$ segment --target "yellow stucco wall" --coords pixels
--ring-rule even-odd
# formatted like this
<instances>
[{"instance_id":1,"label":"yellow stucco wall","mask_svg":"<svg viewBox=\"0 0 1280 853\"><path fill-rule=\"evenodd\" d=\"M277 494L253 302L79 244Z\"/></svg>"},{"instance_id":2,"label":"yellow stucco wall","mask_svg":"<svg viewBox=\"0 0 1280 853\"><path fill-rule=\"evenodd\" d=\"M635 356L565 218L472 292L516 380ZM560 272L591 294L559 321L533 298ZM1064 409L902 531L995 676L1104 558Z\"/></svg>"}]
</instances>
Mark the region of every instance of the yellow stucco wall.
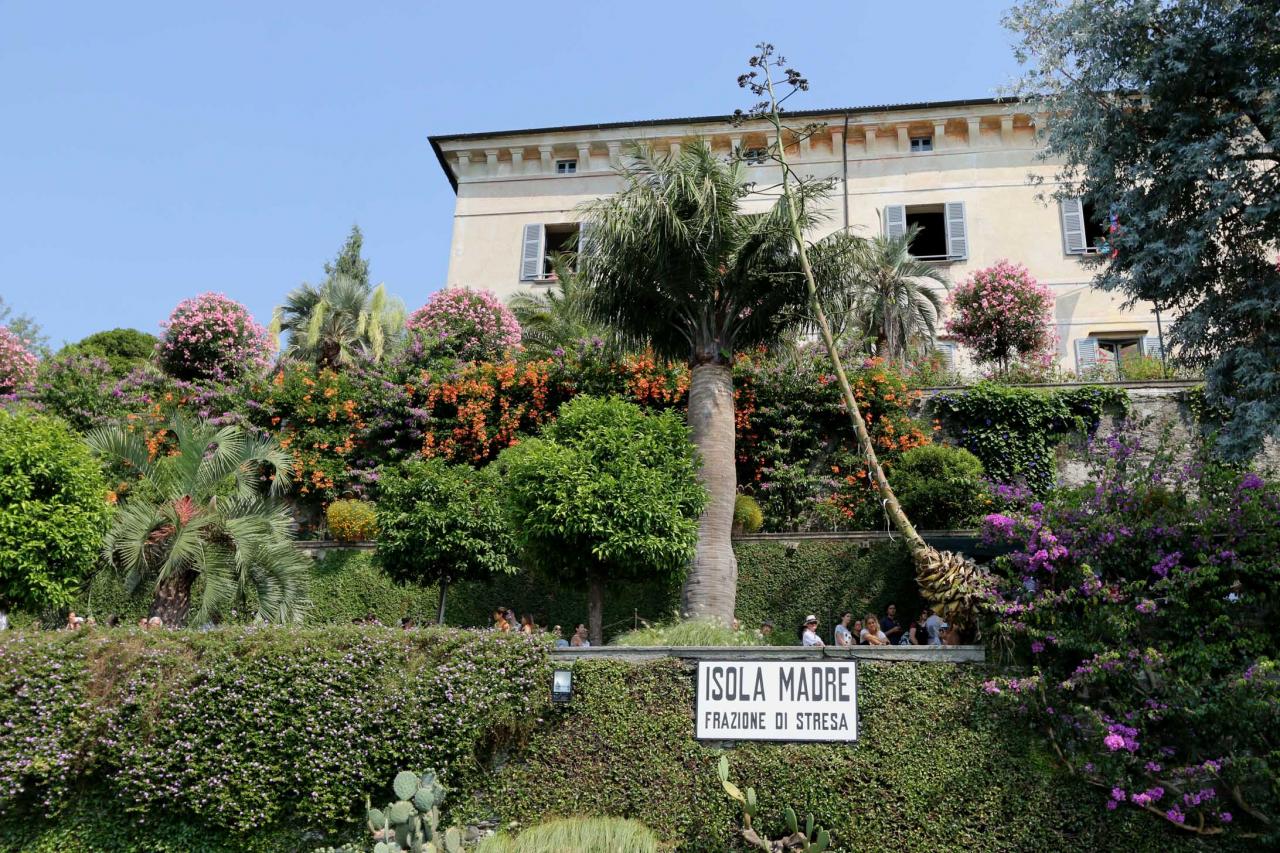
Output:
<instances>
[{"instance_id":1,"label":"yellow stucco wall","mask_svg":"<svg viewBox=\"0 0 1280 853\"><path fill-rule=\"evenodd\" d=\"M813 233L814 239L843 226L846 187L849 225L856 234L881 233L884 206L964 202L969 235L967 260L939 264L953 282L960 282L974 270L1004 259L1025 264L1036 278L1054 292L1061 367L1075 367L1074 342L1079 338L1120 331L1156 337L1156 321L1150 305L1122 308L1122 299L1088 286L1093 274L1086 260L1065 253L1058 203L1038 196L1053 192L1054 165L1038 160L1034 117L1018 110L1017 105L973 104L953 107L850 113L847 134L843 116L826 116L826 127L805 145L788 146L796 170L837 181L829 203L829 221ZM611 158L623 155L629 142L639 141L662 150L695 136L710 140L714 148L728 152L731 145L764 145L766 127L759 125L736 128L723 121L439 138L435 140L458 183L447 285L490 289L505 298L519 290L538 286L520 280L523 227L530 223L569 223L578 220L577 206L620 189ZM935 151L911 154L905 142L910 136L932 133ZM776 182L776 167L749 167L749 177L764 187ZM555 160L577 158L579 173L569 176L555 174ZM1031 183L1032 174L1044 179L1042 186ZM868 131L875 135L868 150Z\"/></svg>"}]
</instances>

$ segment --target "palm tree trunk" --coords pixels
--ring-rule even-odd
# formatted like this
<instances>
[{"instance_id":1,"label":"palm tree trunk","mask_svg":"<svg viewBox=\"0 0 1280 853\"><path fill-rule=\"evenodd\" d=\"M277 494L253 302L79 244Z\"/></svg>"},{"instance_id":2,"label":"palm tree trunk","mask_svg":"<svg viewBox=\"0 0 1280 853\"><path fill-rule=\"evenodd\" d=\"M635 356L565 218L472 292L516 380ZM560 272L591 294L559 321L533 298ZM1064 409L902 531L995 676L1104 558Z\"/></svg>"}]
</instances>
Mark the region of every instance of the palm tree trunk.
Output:
<instances>
[{"instance_id":1,"label":"palm tree trunk","mask_svg":"<svg viewBox=\"0 0 1280 853\"><path fill-rule=\"evenodd\" d=\"M446 604L449 581L447 577L442 577L440 581L438 609L437 614L437 624L443 626L445 623Z\"/></svg>"},{"instance_id":2,"label":"palm tree trunk","mask_svg":"<svg viewBox=\"0 0 1280 853\"><path fill-rule=\"evenodd\" d=\"M593 646L598 647L603 645L604 578L593 572L588 580L588 620L589 640Z\"/></svg>"},{"instance_id":3,"label":"palm tree trunk","mask_svg":"<svg viewBox=\"0 0 1280 853\"><path fill-rule=\"evenodd\" d=\"M181 628L186 626L191 604L191 593L195 578L195 573L187 571L181 571L157 586L154 598L148 616L158 616L167 628Z\"/></svg>"},{"instance_id":4,"label":"palm tree trunk","mask_svg":"<svg viewBox=\"0 0 1280 853\"><path fill-rule=\"evenodd\" d=\"M683 586L681 611L684 618L716 618L730 625L734 614L736 600L737 562L732 549L731 532L736 486L735 431L732 366L720 363L709 362L692 365L688 403L688 418L693 442L700 452L703 463L698 477L710 494L710 501L700 520L698 542L693 565Z\"/></svg>"}]
</instances>

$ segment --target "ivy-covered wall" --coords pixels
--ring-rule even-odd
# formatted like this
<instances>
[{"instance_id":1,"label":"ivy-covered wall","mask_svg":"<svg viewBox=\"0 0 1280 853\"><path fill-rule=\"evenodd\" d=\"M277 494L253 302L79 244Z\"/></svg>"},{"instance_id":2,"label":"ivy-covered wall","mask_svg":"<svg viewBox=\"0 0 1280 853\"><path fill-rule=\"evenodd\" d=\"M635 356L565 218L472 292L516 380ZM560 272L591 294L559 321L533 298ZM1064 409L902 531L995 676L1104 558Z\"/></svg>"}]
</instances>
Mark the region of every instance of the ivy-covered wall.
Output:
<instances>
[{"instance_id":1,"label":"ivy-covered wall","mask_svg":"<svg viewBox=\"0 0 1280 853\"><path fill-rule=\"evenodd\" d=\"M0 834L2 853L152 853L307 850L357 835L364 794L383 800L396 770L434 766L444 772L450 821L490 818L527 824L553 814L623 815L643 820L679 851L736 850L736 815L713 770L721 751L692 740L692 674L672 659L639 666L616 661L580 661L574 667L574 700L559 708L546 701L550 670L544 645L518 637L472 632L333 627L315 630L231 628L208 632L10 632L0 640ZM862 739L855 745L741 745L729 751L734 780L759 792L762 828L777 833L784 804L809 811L832 832L837 849L1066 851L1085 850L1177 851L1196 849L1166 824L1133 810L1105 811L1105 795L1057 772L1049 755L981 689L985 667L907 663L864 666L860 672Z\"/></svg>"}]
</instances>

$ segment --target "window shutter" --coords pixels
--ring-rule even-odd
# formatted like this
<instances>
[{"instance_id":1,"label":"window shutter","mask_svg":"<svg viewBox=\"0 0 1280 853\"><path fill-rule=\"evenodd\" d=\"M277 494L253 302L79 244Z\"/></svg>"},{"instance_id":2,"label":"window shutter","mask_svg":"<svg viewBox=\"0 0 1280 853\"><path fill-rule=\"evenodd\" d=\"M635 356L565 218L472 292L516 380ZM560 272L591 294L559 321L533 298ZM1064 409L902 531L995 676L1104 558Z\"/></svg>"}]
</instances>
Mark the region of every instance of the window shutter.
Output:
<instances>
[{"instance_id":1,"label":"window shutter","mask_svg":"<svg viewBox=\"0 0 1280 853\"><path fill-rule=\"evenodd\" d=\"M1160 338L1151 336L1144 336L1141 340L1141 350L1144 355L1153 358L1159 359L1163 356Z\"/></svg>"},{"instance_id":2,"label":"window shutter","mask_svg":"<svg viewBox=\"0 0 1280 853\"><path fill-rule=\"evenodd\" d=\"M937 343L937 350L942 357L944 367L950 371L956 370L957 345L953 342L943 342L941 341Z\"/></svg>"},{"instance_id":3,"label":"window shutter","mask_svg":"<svg viewBox=\"0 0 1280 853\"><path fill-rule=\"evenodd\" d=\"M1075 341L1075 356L1077 373L1082 373L1097 366L1098 362L1098 341L1093 338L1080 338Z\"/></svg>"},{"instance_id":4,"label":"window shutter","mask_svg":"<svg viewBox=\"0 0 1280 853\"><path fill-rule=\"evenodd\" d=\"M520 280L525 281L536 281L542 278L544 255L544 226L540 224L528 224L524 226L521 271Z\"/></svg>"},{"instance_id":5,"label":"window shutter","mask_svg":"<svg viewBox=\"0 0 1280 853\"><path fill-rule=\"evenodd\" d=\"M885 236L891 239L904 237L907 230L904 205L888 205L884 208L885 220Z\"/></svg>"},{"instance_id":6,"label":"window shutter","mask_svg":"<svg viewBox=\"0 0 1280 853\"><path fill-rule=\"evenodd\" d=\"M579 222L578 241L578 248L577 250L580 255L587 254L592 248L592 238L595 227L594 223L587 221Z\"/></svg>"},{"instance_id":7,"label":"window shutter","mask_svg":"<svg viewBox=\"0 0 1280 853\"><path fill-rule=\"evenodd\" d=\"M945 206L945 219L948 260L964 260L968 258L968 249L967 228L965 216L965 206L963 202L947 202Z\"/></svg>"},{"instance_id":8,"label":"window shutter","mask_svg":"<svg viewBox=\"0 0 1280 853\"><path fill-rule=\"evenodd\" d=\"M1087 249L1083 207L1081 199L1077 198L1060 199L1060 208L1063 233L1064 249L1067 255L1083 255Z\"/></svg>"}]
</instances>

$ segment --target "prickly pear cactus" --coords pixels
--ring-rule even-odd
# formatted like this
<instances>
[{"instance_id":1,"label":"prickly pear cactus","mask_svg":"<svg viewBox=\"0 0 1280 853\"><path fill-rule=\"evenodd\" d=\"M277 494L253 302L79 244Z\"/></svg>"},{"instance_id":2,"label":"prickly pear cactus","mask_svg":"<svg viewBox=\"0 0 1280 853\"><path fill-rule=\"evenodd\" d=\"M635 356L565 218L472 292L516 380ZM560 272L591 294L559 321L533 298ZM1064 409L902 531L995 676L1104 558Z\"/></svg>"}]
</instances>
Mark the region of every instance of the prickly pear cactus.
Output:
<instances>
[{"instance_id":1,"label":"prickly pear cactus","mask_svg":"<svg viewBox=\"0 0 1280 853\"><path fill-rule=\"evenodd\" d=\"M726 756L722 756L718 762L717 771L722 786L728 795L740 804L743 812L743 826L741 833L743 839L756 848L773 853L787 853L792 850L801 853L824 853L830 846L830 834L822 827L815 827L812 815L807 815L803 832L801 832L796 814L789 806L784 809L784 818L789 834L779 840L771 840L759 834L753 826L753 821L758 812L758 803L754 789L749 787L743 791L729 780L729 764Z\"/></svg>"},{"instance_id":2,"label":"prickly pear cactus","mask_svg":"<svg viewBox=\"0 0 1280 853\"><path fill-rule=\"evenodd\" d=\"M392 783L396 801L382 809L372 808L366 800L367 823L374 842L373 853L462 853L462 832L452 827L441 836L437 832L441 806L445 796L445 789L440 784L434 771L429 770L421 775L405 770L397 774Z\"/></svg>"}]
</instances>

